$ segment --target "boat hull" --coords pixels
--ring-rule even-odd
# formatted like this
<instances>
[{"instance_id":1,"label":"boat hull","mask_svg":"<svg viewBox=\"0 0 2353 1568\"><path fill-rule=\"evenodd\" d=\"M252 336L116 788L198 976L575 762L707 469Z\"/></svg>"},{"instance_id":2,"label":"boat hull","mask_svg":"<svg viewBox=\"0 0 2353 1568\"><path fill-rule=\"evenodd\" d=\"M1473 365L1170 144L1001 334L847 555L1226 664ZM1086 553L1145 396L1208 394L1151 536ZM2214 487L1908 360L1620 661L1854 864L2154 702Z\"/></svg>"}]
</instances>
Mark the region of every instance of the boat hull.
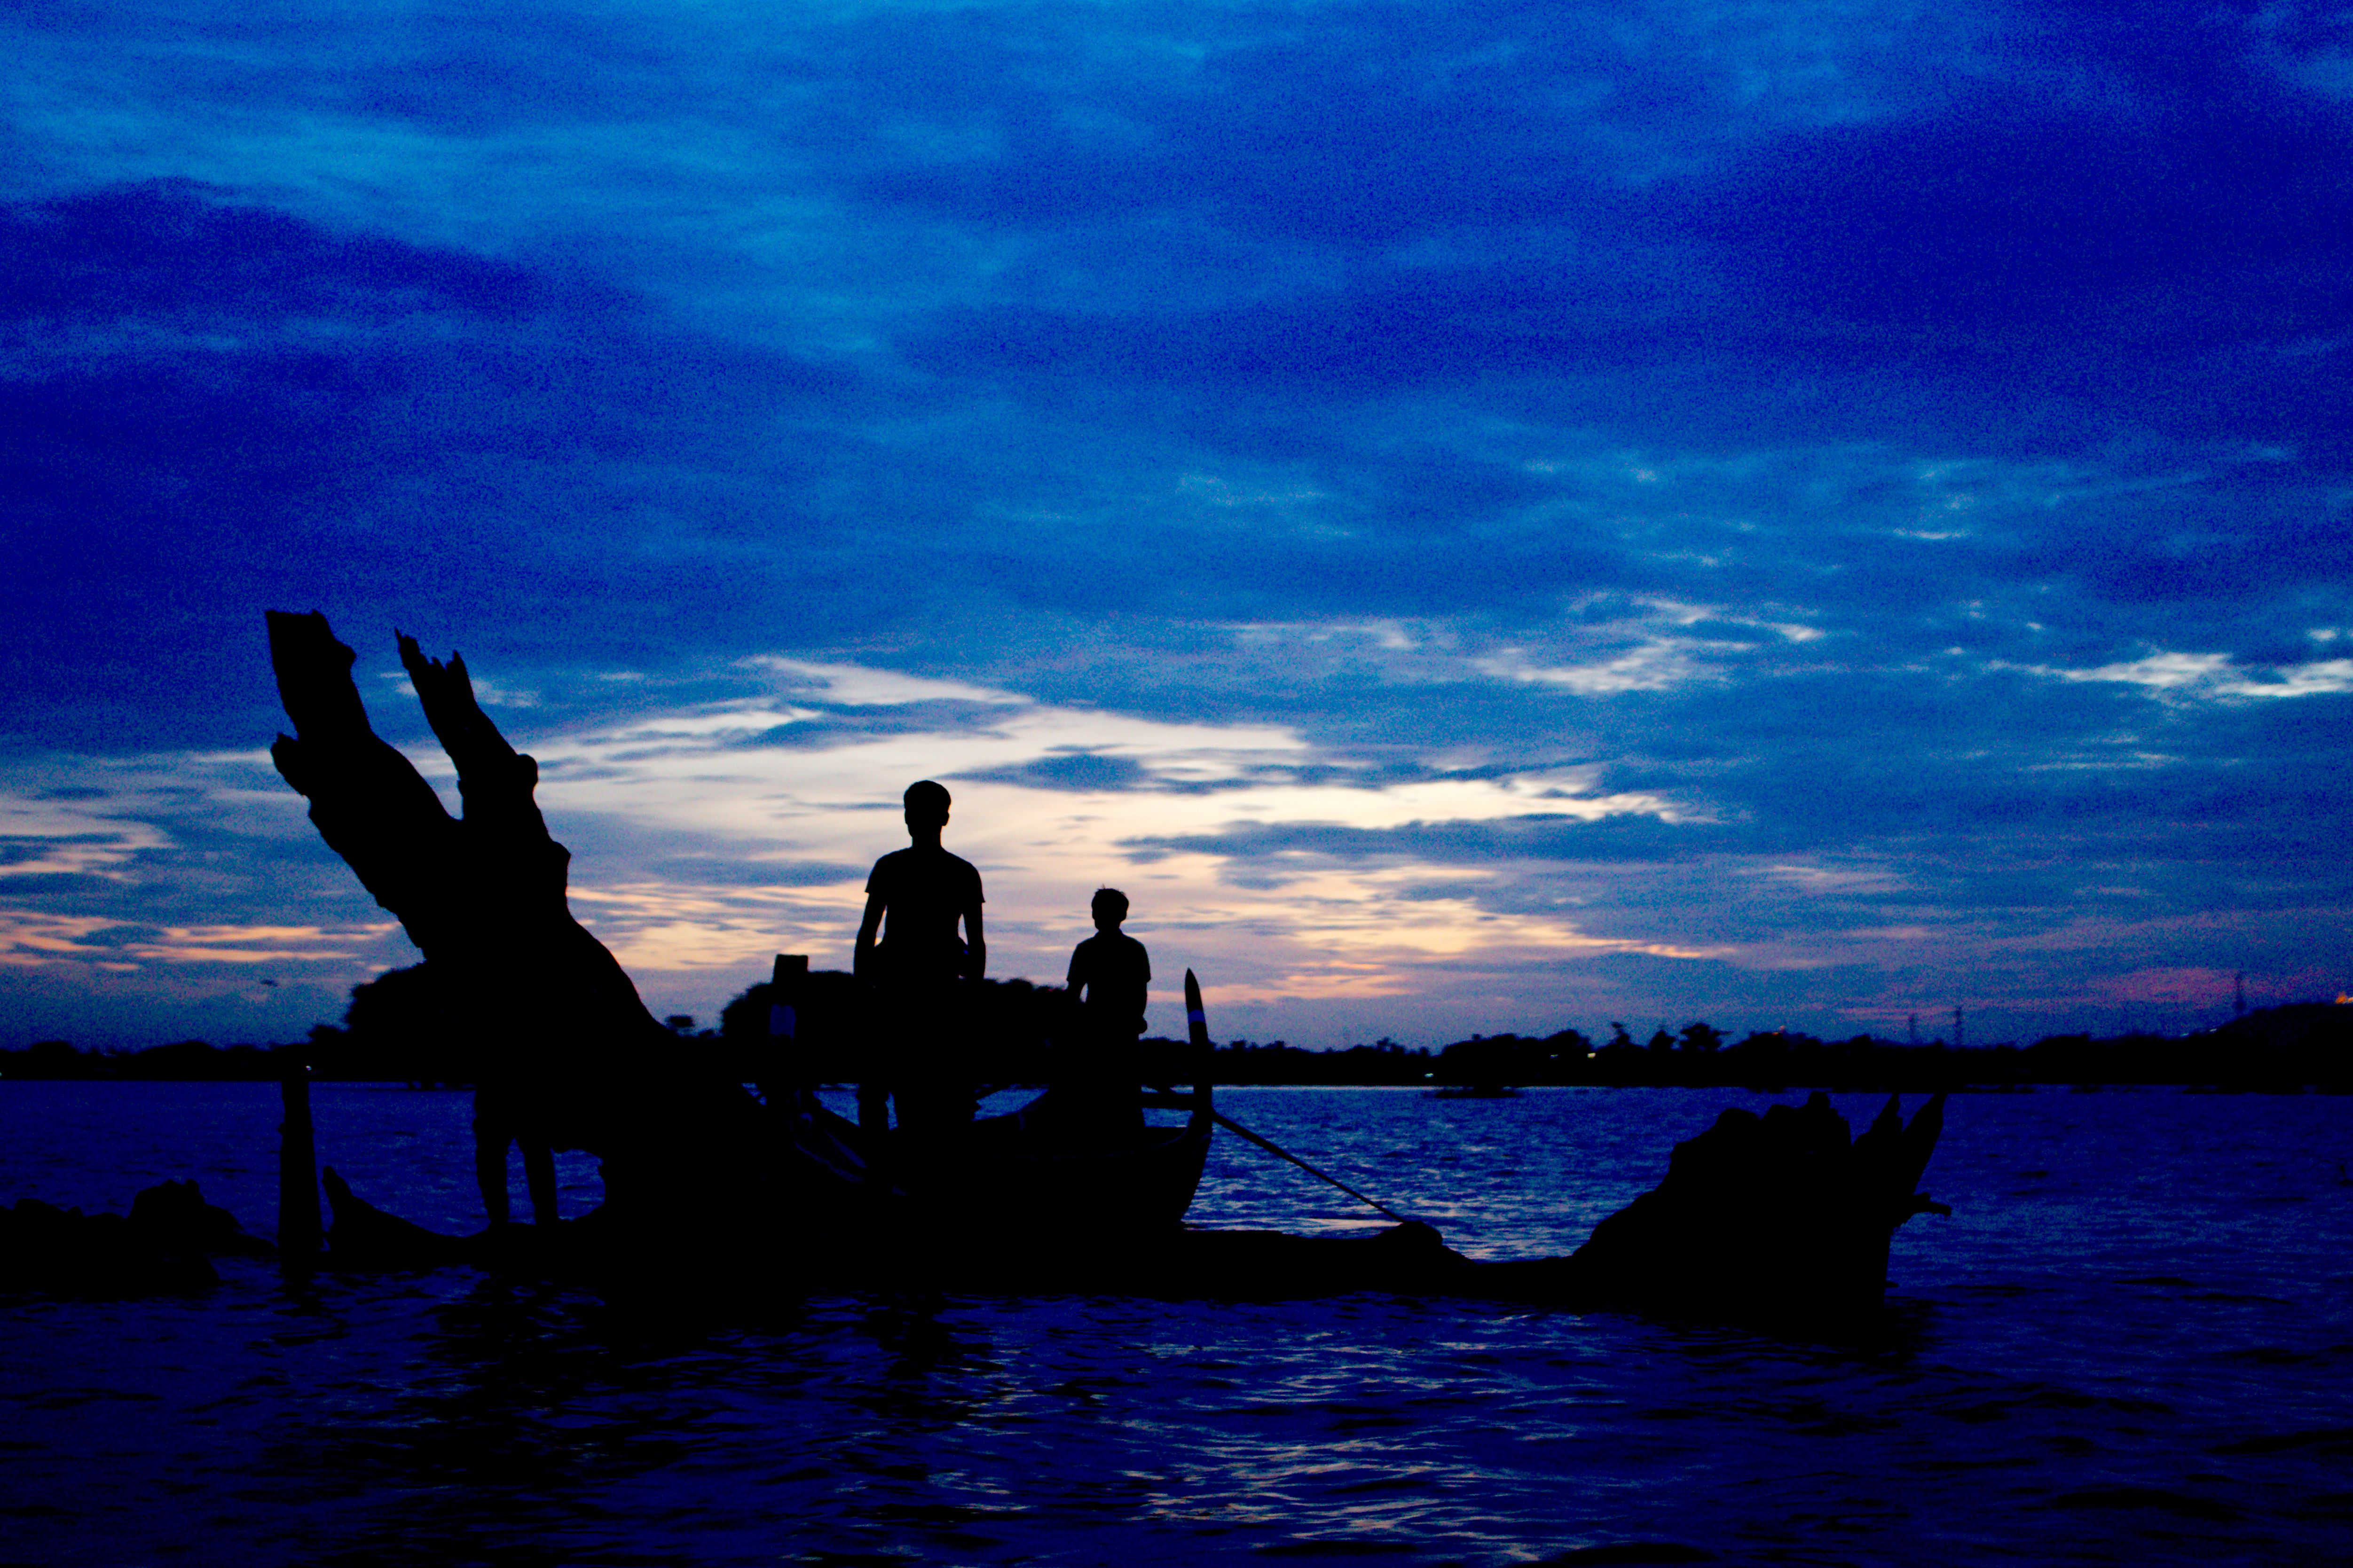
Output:
<instances>
[{"instance_id":1,"label":"boat hull","mask_svg":"<svg viewBox=\"0 0 2353 1568\"><path fill-rule=\"evenodd\" d=\"M1214 1121L1207 1093L1197 1094L1182 1128L1143 1127L1076 1144L1060 1131L1050 1090L1014 1112L979 1119L952 1133L919 1142L895 1131L878 1138L822 1104L812 1092L797 1090L783 1110L793 1146L813 1180L865 1211L862 1227L980 1230L999 1241L1027 1236L1067 1245L1075 1237L1106 1240L1179 1227L1198 1187L1212 1139Z\"/></svg>"}]
</instances>

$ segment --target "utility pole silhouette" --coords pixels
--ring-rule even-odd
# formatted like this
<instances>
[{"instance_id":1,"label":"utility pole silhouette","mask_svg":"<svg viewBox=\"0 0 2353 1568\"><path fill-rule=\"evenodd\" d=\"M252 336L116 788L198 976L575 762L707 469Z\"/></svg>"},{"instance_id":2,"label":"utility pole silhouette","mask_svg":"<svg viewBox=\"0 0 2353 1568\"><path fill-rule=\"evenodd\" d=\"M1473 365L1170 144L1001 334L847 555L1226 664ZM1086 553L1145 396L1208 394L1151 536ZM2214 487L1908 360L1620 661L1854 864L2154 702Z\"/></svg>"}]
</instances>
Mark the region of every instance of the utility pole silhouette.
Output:
<instances>
[{"instance_id":1,"label":"utility pole silhouette","mask_svg":"<svg viewBox=\"0 0 2353 1568\"><path fill-rule=\"evenodd\" d=\"M1955 1048L1964 1048L1966 1044L1964 1011L1960 1005L1957 1005L1954 1010Z\"/></svg>"},{"instance_id":2,"label":"utility pole silhouette","mask_svg":"<svg viewBox=\"0 0 2353 1568\"><path fill-rule=\"evenodd\" d=\"M1913 1046L1918 1046L1918 1014L1913 1011L1908 1016L1907 1031L1908 1035L1908 1043Z\"/></svg>"},{"instance_id":3,"label":"utility pole silhouette","mask_svg":"<svg viewBox=\"0 0 2353 1568\"><path fill-rule=\"evenodd\" d=\"M2243 1016L2246 1011L2245 987L2244 983L2245 977L2243 972L2237 972L2234 976L2234 1016Z\"/></svg>"}]
</instances>

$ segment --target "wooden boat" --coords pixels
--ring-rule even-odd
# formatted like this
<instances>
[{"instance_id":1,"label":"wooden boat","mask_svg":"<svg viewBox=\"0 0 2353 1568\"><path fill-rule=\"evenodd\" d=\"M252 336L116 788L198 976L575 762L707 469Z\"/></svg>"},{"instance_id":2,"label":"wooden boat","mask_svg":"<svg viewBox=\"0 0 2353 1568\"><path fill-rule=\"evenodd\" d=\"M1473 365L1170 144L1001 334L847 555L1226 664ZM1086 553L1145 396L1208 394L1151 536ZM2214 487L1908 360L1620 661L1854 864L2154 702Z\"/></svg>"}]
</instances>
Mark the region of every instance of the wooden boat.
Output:
<instances>
[{"instance_id":1,"label":"wooden boat","mask_svg":"<svg viewBox=\"0 0 2353 1568\"><path fill-rule=\"evenodd\" d=\"M927 1145L893 1132L878 1137L825 1105L812 1089L797 1087L772 1094L772 1103L809 1181L862 1206L861 1225L985 1227L996 1237L1032 1233L1067 1243L1074 1234L1101 1240L1176 1227L1191 1204L1206 1163L1216 1121L1208 1065L1211 1050L1198 979L1187 971L1186 995L1197 1077L1189 1095L1155 1089L1142 1098L1145 1109L1182 1110L1188 1114L1182 1127L1091 1128L1049 1089L1018 1110L983 1118Z\"/></svg>"},{"instance_id":2,"label":"wooden boat","mask_svg":"<svg viewBox=\"0 0 2353 1568\"><path fill-rule=\"evenodd\" d=\"M643 1272L786 1276L797 1287L869 1279L878 1268L976 1279L1053 1256L1120 1257L1178 1236L1205 1166L1214 1125L1208 1085L1188 1095L1148 1097L1146 1103L1189 1110L1182 1127L1138 1129L1124 1140L1075 1144L1051 1112L1051 1090L1014 1112L982 1119L937 1145L901 1147L894 1132L881 1145L806 1089L790 1091L773 1104L775 1138L790 1173L756 1214L728 1205L698 1215L664 1215L650 1225L624 1204L554 1228L515 1225L461 1237L435 1233L374 1207L329 1168L323 1181L335 1223L328 1239L332 1267L367 1268L465 1263L612 1276ZM745 1247L742 1229L747 1222L772 1245Z\"/></svg>"}]
</instances>

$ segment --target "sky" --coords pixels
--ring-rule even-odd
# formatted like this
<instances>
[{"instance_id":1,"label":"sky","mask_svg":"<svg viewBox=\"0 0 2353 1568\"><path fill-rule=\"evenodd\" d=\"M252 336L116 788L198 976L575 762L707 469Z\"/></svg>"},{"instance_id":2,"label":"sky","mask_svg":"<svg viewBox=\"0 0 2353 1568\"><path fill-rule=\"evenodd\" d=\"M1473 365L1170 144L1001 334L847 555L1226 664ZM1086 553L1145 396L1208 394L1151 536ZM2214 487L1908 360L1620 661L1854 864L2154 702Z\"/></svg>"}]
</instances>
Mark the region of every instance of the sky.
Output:
<instances>
[{"instance_id":1,"label":"sky","mask_svg":"<svg viewBox=\"0 0 2353 1568\"><path fill-rule=\"evenodd\" d=\"M786 951L845 967L871 861L902 843L898 792L934 776L956 797L946 841L984 874L992 974L1059 982L1097 885L1124 888L1155 966L1153 1026L1179 1028L1182 972L1200 973L1216 1034L1313 1046L1665 1024L1948 1037L1960 1005L1970 1042L2220 1022L2239 973L2255 1005L2353 988L2346 830L2353 793L2353 11L2316 4L438 4L68 0L0 11L0 1044L281 1040L340 1018L352 985L417 954L314 834L266 757L280 728L262 611L322 609L349 644L376 725L455 797L394 656L396 627L468 660L490 713L535 757L581 918L623 958L655 1011L709 1017Z\"/></svg>"}]
</instances>

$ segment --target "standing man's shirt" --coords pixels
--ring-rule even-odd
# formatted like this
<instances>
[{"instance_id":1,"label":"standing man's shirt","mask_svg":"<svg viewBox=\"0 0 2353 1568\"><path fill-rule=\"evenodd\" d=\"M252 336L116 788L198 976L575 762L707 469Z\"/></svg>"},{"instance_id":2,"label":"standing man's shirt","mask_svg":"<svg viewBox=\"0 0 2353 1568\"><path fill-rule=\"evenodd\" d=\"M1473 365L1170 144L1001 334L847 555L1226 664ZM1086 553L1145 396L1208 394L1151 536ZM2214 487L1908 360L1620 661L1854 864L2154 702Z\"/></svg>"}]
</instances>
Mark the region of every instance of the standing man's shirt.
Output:
<instances>
[{"instance_id":1,"label":"standing man's shirt","mask_svg":"<svg viewBox=\"0 0 2353 1568\"><path fill-rule=\"evenodd\" d=\"M959 921L967 911L976 912L985 900L979 872L968 862L944 848L915 847L888 854L876 862L866 888L869 900L883 905L884 918L878 952L885 975L899 981L946 982L965 974L969 949L958 931Z\"/></svg>"}]
</instances>

